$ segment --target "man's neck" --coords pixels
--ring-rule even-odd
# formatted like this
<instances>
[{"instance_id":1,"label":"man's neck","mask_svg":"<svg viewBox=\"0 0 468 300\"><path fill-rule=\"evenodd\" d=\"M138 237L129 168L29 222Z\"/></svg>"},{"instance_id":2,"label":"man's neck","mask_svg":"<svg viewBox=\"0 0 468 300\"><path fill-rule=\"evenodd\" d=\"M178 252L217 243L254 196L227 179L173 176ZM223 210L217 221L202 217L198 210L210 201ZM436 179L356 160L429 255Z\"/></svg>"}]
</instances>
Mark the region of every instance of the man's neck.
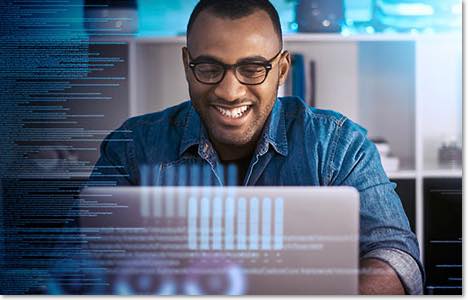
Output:
<instances>
[{"instance_id":1,"label":"man's neck","mask_svg":"<svg viewBox=\"0 0 468 300\"><path fill-rule=\"evenodd\" d=\"M232 161L244 159L253 155L256 146L256 142L252 142L248 144L240 146L221 144L214 142L212 142L215 149L221 161Z\"/></svg>"}]
</instances>

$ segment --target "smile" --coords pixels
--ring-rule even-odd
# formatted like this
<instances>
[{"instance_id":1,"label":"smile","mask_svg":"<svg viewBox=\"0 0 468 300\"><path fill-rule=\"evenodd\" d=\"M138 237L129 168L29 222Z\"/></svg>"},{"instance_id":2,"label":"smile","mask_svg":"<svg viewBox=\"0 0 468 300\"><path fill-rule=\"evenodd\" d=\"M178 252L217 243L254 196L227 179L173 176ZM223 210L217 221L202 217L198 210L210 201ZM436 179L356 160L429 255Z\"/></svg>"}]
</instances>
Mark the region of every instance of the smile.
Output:
<instances>
[{"instance_id":1,"label":"smile","mask_svg":"<svg viewBox=\"0 0 468 300\"><path fill-rule=\"evenodd\" d=\"M235 107L237 108L228 109L224 107L216 106L214 106L222 115L229 118L236 119L240 118L249 110L250 106L248 105L243 105L245 106Z\"/></svg>"}]
</instances>

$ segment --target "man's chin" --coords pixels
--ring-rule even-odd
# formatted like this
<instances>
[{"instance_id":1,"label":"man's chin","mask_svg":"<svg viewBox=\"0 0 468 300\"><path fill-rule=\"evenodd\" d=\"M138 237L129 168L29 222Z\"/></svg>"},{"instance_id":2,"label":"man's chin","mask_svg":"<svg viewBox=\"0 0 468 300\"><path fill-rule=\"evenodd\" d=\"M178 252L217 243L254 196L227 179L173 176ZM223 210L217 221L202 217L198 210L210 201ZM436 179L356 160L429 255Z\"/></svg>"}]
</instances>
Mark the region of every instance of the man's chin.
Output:
<instances>
[{"instance_id":1,"label":"man's chin","mask_svg":"<svg viewBox=\"0 0 468 300\"><path fill-rule=\"evenodd\" d=\"M246 138L245 136L243 137L227 137L225 136L218 139L217 140L218 143L228 146L239 147L247 145L252 143L252 139Z\"/></svg>"},{"instance_id":2,"label":"man's chin","mask_svg":"<svg viewBox=\"0 0 468 300\"><path fill-rule=\"evenodd\" d=\"M238 147L246 146L252 144L253 140L253 135L245 132L241 132L234 134L232 132L228 133L228 132L219 131L212 135L214 142L220 144L227 146Z\"/></svg>"}]
</instances>

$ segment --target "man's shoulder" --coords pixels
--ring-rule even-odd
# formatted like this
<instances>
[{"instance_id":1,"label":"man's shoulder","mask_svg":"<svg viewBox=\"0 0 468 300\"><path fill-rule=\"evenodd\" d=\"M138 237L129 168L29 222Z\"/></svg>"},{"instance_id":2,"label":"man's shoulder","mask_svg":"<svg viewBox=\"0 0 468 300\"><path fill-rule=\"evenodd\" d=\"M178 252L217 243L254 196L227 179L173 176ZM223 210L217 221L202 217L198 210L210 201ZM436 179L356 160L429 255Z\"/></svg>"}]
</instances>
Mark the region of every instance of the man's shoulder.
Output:
<instances>
[{"instance_id":1,"label":"man's shoulder","mask_svg":"<svg viewBox=\"0 0 468 300\"><path fill-rule=\"evenodd\" d=\"M354 131L359 132L365 135L367 134L367 130L357 123L353 121L348 117L338 111L313 107L306 103L298 97L284 97L280 98L284 113L286 123L298 123L297 121L307 127L311 127L316 130L324 130L338 128L343 130L352 132Z\"/></svg>"}]
</instances>

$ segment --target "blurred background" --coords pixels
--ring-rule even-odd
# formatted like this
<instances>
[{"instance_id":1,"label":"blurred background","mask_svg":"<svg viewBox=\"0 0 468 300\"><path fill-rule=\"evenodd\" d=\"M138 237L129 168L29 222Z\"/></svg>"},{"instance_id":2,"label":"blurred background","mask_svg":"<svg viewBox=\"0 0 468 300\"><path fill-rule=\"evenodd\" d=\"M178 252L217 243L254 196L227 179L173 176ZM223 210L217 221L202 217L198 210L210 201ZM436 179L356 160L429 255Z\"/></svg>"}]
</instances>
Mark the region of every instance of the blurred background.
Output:
<instances>
[{"instance_id":1,"label":"blurred background","mask_svg":"<svg viewBox=\"0 0 468 300\"><path fill-rule=\"evenodd\" d=\"M9 237L21 235L17 228L58 228L67 224L68 211L76 192L84 183L99 155L99 145L104 137L129 117L161 110L189 99L181 59L181 49L185 44L185 29L190 14L197 0L74 0L34 2L6 0L0 4L0 68L1 111L0 200L4 208L0 211L2 263L14 274L18 268L23 270L22 278L14 281L18 292L48 292L43 283L35 285L31 278L47 277L37 268L38 260L22 260L7 250L17 246ZM311 0L295 1L272 1L279 13L284 34L285 48L293 54L293 66L288 81L279 91L279 96L296 95L314 107L339 111L364 126L380 151L383 166L391 180L395 182L411 225L418 237L427 274L425 292L429 294L461 294L462 278L461 248L462 108L462 0ZM34 254L40 246L26 242L22 247ZM67 293L67 289L54 283L54 292Z\"/></svg>"}]
</instances>

